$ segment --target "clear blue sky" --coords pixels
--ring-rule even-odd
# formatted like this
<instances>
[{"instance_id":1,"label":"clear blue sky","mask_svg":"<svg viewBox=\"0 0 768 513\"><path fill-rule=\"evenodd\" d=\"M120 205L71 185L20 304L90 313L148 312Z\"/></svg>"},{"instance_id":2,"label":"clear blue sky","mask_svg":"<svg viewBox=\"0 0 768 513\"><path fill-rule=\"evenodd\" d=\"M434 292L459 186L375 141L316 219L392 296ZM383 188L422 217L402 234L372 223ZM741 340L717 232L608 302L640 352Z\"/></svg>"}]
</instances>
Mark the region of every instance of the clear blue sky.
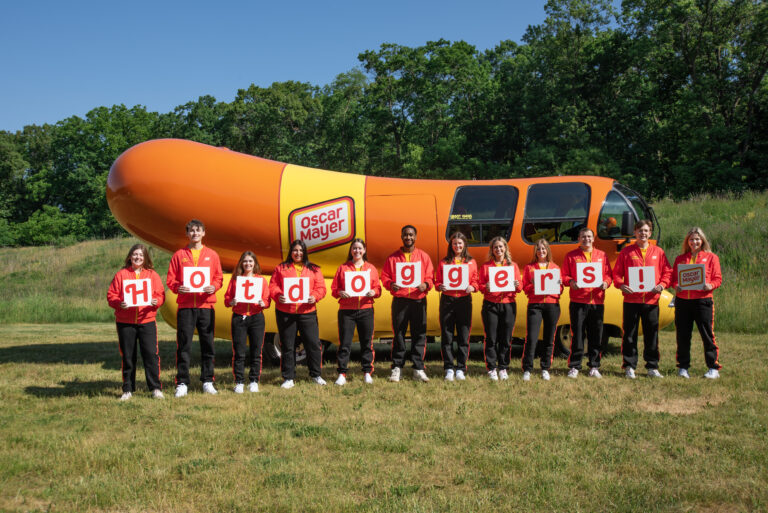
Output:
<instances>
[{"instance_id":1,"label":"clear blue sky","mask_svg":"<svg viewBox=\"0 0 768 513\"><path fill-rule=\"evenodd\" d=\"M544 22L544 0L414 0L305 2L215 1L75 1L2 0L0 10L0 130L17 131L30 124L54 123L74 115L83 116L92 108L117 104L142 105L153 111L168 112L175 107L209 93L221 101L232 101L238 89L254 84L265 87L276 81L296 80L323 86L358 65L357 55L366 50L375 50L385 42L415 47L436 39L464 40L482 50L493 47L502 40L520 41L528 26Z\"/></svg>"}]
</instances>

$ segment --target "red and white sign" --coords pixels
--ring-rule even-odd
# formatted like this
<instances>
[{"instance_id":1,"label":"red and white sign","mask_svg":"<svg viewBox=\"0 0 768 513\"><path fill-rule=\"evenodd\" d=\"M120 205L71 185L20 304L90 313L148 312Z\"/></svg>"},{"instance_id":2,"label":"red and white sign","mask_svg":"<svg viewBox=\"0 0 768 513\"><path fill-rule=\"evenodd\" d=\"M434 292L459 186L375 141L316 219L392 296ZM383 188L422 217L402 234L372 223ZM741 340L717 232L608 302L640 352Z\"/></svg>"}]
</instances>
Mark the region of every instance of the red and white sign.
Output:
<instances>
[{"instance_id":1,"label":"red and white sign","mask_svg":"<svg viewBox=\"0 0 768 513\"><path fill-rule=\"evenodd\" d=\"M190 288L190 292L203 292L204 287L210 286L210 267L183 267L183 285Z\"/></svg>"},{"instance_id":2,"label":"red and white sign","mask_svg":"<svg viewBox=\"0 0 768 513\"><path fill-rule=\"evenodd\" d=\"M395 262L395 284L402 288L416 288L422 283L421 270L421 264L418 262Z\"/></svg>"},{"instance_id":3,"label":"red and white sign","mask_svg":"<svg viewBox=\"0 0 768 513\"><path fill-rule=\"evenodd\" d=\"M703 290L705 285L705 268L703 264L683 264L678 266L678 286L684 290Z\"/></svg>"},{"instance_id":4,"label":"red and white sign","mask_svg":"<svg viewBox=\"0 0 768 513\"><path fill-rule=\"evenodd\" d=\"M263 284L264 280L260 277L250 276L251 277L241 276L236 277L235 300L239 303L258 303L258 301L262 299L263 291Z\"/></svg>"},{"instance_id":5,"label":"red and white sign","mask_svg":"<svg viewBox=\"0 0 768 513\"><path fill-rule=\"evenodd\" d=\"M285 277L283 280L283 294L285 297L287 303L307 303L310 295L310 278L306 277Z\"/></svg>"},{"instance_id":6,"label":"red and white sign","mask_svg":"<svg viewBox=\"0 0 768 513\"><path fill-rule=\"evenodd\" d=\"M534 269L534 295L560 295L560 269Z\"/></svg>"},{"instance_id":7,"label":"red and white sign","mask_svg":"<svg viewBox=\"0 0 768 513\"><path fill-rule=\"evenodd\" d=\"M135 279L131 280L123 280L123 301L130 307L147 306L151 305L152 295L151 279Z\"/></svg>"},{"instance_id":8,"label":"red and white sign","mask_svg":"<svg viewBox=\"0 0 768 513\"><path fill-rule=\"evenodd\" d=\"M655 267L651 266L638 266L636 267L630 267L627 269L628 277L628 286L635 292L647 292L651 290L656 286Z\"/></svg>"},{"instance_id":9,"label":"red and white sign","mask_svg":"<svg viewBox=\"0 0 768 513\"><path fill-rule=\"evenodd\" d=\"M602 269L602 263L598 262L590 263L578 262L576 263L577 285L581 288L595 288L600 286L603 282Z\"/></svg>"},{"instance_id":10,"label":"red and white sign","mask_svg":"<svg viewBox=\"0 0 768 513\"><path fill-rule=\"evenodd\" d=\"M465 291L469 286L469 266L466 264L448 264L443 266L443 285L446 290L458 290Z\"/></svg>"},{"instance_id":11,"label":"red and white sign","mask_svg":"<svg viewBox=\"0 0 768 513\"><path fill-rule=\"evenodd\" d=\"M355 230L354 201L350 196L322 202L295 210L289 214L289 240L301 239L306 244L308 251L316 251L340 245L350 241L354 238Z\"/></svg>"},{"instance_id":12,"label":"red and white sign","mask_svg":"<svg viewBox=\"0 0 768 513\"><path fill-rule=\"evenodd\" d=\"M495 266L488 268L489 276L488 288L492 293L515 291L515 274L513 266Z\"/></svg>"},{"instance_id":13,"label":"red and white sign","mask_svg":"<svg viewBox=\"0 0 768 513\"><path fill-rule=\"evenodd\" d=\"M371 283L370 270L364 271L345 271L344 276L345 292L351 297L361 297L366 295L371 289Z\"/></svg>"}]
</instances>

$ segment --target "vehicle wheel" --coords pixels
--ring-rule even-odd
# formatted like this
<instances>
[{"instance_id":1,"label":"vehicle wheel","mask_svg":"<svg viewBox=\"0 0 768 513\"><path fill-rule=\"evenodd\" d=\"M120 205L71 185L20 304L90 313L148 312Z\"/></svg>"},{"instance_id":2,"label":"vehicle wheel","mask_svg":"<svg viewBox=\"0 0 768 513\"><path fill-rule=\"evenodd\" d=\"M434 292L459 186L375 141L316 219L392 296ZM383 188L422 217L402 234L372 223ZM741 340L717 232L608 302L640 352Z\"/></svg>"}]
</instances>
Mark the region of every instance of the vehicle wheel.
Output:
<instances>
[{"instance_id":1,"label":"vehicle wheel","mask_svg":"<svg viewBox=\"0 0 768 513\"><path fill-rule=\"evenodd\" d=\"M560 357L564 358L568 358L570 355L570 344L571 346L570 325L563 325L557 327L555 349Z\"/></svg>"},{"instance_id":2,"label":"vehicle wheel","mask_svg":"<svg viewBox=\"0 0 768 513\"><path fill-rule=\"evenodd\" d=\"M274 365L278 365L280 362L281 355L279 334L275 333L266 333L263 348L263 355Z\"/></svg>"}]
</instances>

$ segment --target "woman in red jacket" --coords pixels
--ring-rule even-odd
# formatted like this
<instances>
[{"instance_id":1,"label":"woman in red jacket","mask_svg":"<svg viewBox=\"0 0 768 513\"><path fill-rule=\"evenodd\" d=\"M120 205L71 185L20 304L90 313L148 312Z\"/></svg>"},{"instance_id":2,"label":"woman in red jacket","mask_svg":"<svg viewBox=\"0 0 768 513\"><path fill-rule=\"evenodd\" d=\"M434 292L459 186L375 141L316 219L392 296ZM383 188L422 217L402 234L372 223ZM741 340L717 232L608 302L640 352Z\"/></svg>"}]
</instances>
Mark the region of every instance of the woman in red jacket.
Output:
<instances>
[{"instance_id":1,"label":"woman in red jacket","mask_svg":"<svg viewBox=\"0 0 768 513\"><path fill-rule=\"evenodd\" d=\"M232 308L231 330L232 338L233 357L232 364L235 383L234 392L240 394L244 393L244 373L246 344L249 344L249 391L254 393L259 391L259 384L262 365L262 353L265 330L265 322L263 311L270 306L269 287L267 281L261 274L261 269L255 254L250 251L245 251L241 256L232 275L224 299L225 306ZM261 293L257 295L250 292L250 288L255 285L248 283L243 292L244 299L248 301L237 301L237 277L252 278L256 283L260 283Z\"/></svg>"},{"instance_id":2,"label":"woman in red jacket","mask_svg":"<svg viewBox=\"0 0 768 513\"><path fill-rule=\"evenodd\" d=\"M115 310L119 347L122 359L122 392L121 401L129 400L136 389L137 342L141 352L148 387L155 398L163 399L160 377L160 364L157 335L156 318L157 309L163 304L165 298L164 287L159 275L154 271L152 261L146 246L142 244L136 244L130 248L123 268L114 276L107 293L108 304ZM149 302L141 306L128 306Z\"/></svg>"},{"instance_id":3,"label":"woman in red jacket","mask_svg":"<svg viewBox=\"0 0 768 513\"><path fill-rule=\"evenodd\" d=\"M435 288L441 292L439 307L439 317L441 328L441 353L443 358L446 381L465 380L467 369L466 363L469 357L469 336L471 328L472 314L472 301L471 294L478 289L476 261L467 253L467 237L462 232L455 232L449 239L446 257L438 263L435 281ZM456 268L446 271L446 265L463 265L466 276L466 284L461 280ZM454 332L455 332L458 351L454 365L453 348ZM457 289L456 283L465 287Z\"/></svg>"},{"instance_id":4,"label":"woman in red jacket","mask_svg":"<svg viewBox=\"0 0 768 513\"><path fill-rule=\"evenodd\" d=\"M276 305L276 321L281 344L281 371L284 381L281 387L285 389L293 388L295 377L295 341L298 333L301 337L306 351L310 377L318 386L327 384L321 376L322 365L322 348L319 334L316 307L316 303L326 295L325 282L319 267L309 261L305 242L295 239L290 245L290 251L287 259L275 268L270 281L270 294ZM305 278L301 281L286 285L286 278Z\"/></svg>"},{"instance_id":5,"label":"woman in red jacket","mask_svg":"<svg viewBox=\"0 0 768 513\"><path fill-rule=\"evenodd\" d=\"M347 261L338 268L331 287L332 296L339 299L339 310L337 315L339 335L339 346L337 354L338 370L339 375L335 384L341 386L345 385L351 349L352 339L356 327L361 347L361 361L365 384L373 384L373 378L375 353L373 349L374 315L373 300L381 295L381 287L377 269L367 261L367 250L365 242L357 237L351 243L348 254ZM362 296L355 294L356 289L361 292L364 280L348 273L367 273L370 289Z\"/></svg>"},{"instance_id":6,"label":"woman in red jacket","mask_svg":"<svg viewBox=\"0 0 768 513\"><path fill-rule=\"evenodd\" d=\"M549 244L546 239L539 239L534 246L534 254L530 263L525 266L523 273L523 289L528 297L527 318L527 332L523 352L522 364L524 381L529 381L535 358L539 331L543 321L543 337L544 349L540 359L543 379L548 381L550 377L549 371L552 362L557 323L560 315L559 299L563 289L562 280L559 274L559 267L553 262ZM559 290L558 294L536 294L534 280L536 270L557 270L558 272L551 275L550 279L554 279L556 273ZM547 279L545 275L538 278L542 282Z\"/></svg>"},{"instance_id":7,"label":"woman in red jacket","mask_svg":"<svg viewBox=\"0 0 768 513\"><path fill-rule=\"evenodd\" d=\"M721 366L718 360L719 352L714 333L714 315L713 290L721 286L722 280L719 258L712 252L707 239L701 228L693 227L687 234L682 246L682 254L675 259L673 268L671 286L676 290L675 305L675 319L677 343L677 356L678 376L689 378L688 370L690 363L690 354L692 330L694 321L703 341L705 359L708 369L704 377L710 379L718 379ZM679 278L680 266L685 264L699 264L704 266L704 282L699 290L681 290Z\"/></svg>"},{"instance_id":8,"label":"woman in red jacket","mask_svg":"<svg viewBox=\"0 0 768 513\"><path fill-rule=\"evenodd\" d=\"M508 379L508 371L511 355L511 339L516 317L516 294L522 290L520 273L517 265L511 258L506 240L498 235L490 241L488 259L479 270L479 289L484 295L481 313L485 332L484 349L486 368L489 378L493 381ZM491 276L491 268L505 268L495 272L492 280ZM511 285L512 290L501 291L498 289L508 289Z\"/></svg>"}]
</instances>

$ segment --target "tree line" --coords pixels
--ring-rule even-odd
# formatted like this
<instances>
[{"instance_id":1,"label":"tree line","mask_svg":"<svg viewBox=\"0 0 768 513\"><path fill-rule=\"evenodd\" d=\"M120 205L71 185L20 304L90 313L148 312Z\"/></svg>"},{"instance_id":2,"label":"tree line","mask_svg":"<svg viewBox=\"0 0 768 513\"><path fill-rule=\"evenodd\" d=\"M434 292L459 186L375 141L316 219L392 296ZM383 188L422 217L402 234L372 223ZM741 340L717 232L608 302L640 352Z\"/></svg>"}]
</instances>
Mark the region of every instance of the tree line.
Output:
<instances>
[{"instance_id":1,"label":"tree line","mask_svg":"<svg viewBox=\"0 0 768 513\"><path fill-rule=\"evenodd\" d=\"M83 118L73 116L53 124L30 125L14 133L0 131L0 245L62 244L123 233L110 214L105 197L105 182L111 164L128 147L153 138L184 138L280 161L347 172L396 177L475 179L581 174L611 176L651 199L662 197L682 198L705 193L768 188L768 10L762 0L624 0L617 10L610 0L549 0L544 23L529 27L520 43L507 40L482 51L465 42L432 41L416 48L388 43L359 54L359 67L340 74L327 86L291 81L240 89L232 102L221 102L207 95L163 113L151 112L142 106L96 107Z\"/></svg>"}]
</instances>

